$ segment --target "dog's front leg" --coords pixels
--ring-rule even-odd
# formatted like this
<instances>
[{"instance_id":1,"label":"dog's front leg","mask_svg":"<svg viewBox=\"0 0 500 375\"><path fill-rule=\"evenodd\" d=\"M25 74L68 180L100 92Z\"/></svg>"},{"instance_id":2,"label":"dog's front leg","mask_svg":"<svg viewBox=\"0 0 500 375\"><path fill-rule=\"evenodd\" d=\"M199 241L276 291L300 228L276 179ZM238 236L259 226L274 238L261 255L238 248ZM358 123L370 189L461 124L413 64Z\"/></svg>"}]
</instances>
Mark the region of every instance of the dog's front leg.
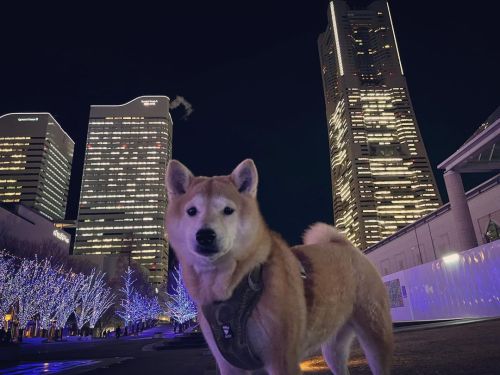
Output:
<instances>
[{"instance_id":1,"label":"dog's front leg","mask_svg":"<svg viewBox=\"0 0 500 375\"><path fill-rule=\"evenodd\" d=\"M224 375L247 375L251 373L247 371L236 367L235 367L225 360L219 351L215 342L211 341L209 344L210 349L216 360L218 370L217 374Z\"/></svg>"},{"instance_id":2,"label":"dog's front leg","mask_svg":"<svg viewBox=\"0 0 500 375\"><path fill-rule=\"evenodd\" d=\"M224 375L247 375L251 373L247 371L236 367L235 367L225 360L219 351L214 341L210 340L208 343L211 351L215 359L217 364L218 370L217 374Z\"/></svg>"},{"instance_id":3,"label":"dog's front leg","mask_svg":"<svg viewBox=\"0 0 500 375\"><path fill-rule=\"evenodd\" d=\"M298 361L294 359L290 358L289 359L283 358L274 358L270 363L266 365L266 369L269 375L298 375L302 374Z\"/></svg>"},{"instance_id":4,"label":"dog's front leg","mask_svg":"<svg viewBox=\"0 0 500 375\"><path fill-rule=\"evenodd\" d=\"M223 359L219 352L215 355L219 373L222 375L245 375L252 374L246 370L240 369L233 366Z\"/></svg>"}]
</instances>

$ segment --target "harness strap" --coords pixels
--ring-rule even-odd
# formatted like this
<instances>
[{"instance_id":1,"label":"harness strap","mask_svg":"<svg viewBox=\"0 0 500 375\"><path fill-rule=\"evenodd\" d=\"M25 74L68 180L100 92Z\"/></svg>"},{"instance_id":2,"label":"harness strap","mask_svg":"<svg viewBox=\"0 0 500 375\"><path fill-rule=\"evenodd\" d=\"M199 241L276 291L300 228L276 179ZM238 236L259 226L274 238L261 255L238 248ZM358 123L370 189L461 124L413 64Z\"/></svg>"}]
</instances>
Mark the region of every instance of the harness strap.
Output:
<instances>
[{"instance_id":1,"label":"harness strap","mask_svg":"<svg viewBox=\"0 0 500 375\"><path fill-rule=\"evenodd\" d=\"M247 370L255 370L263 367L263 363L253 350L248 339L247 325L250 315L258 302L263 291L262 270L263 266L259 264L240 282L229 299L224 301L217 301L203 306L202 311L211 328L212 333L218 348L223 357L233 366Z\"/></svg>"}]
</instances>

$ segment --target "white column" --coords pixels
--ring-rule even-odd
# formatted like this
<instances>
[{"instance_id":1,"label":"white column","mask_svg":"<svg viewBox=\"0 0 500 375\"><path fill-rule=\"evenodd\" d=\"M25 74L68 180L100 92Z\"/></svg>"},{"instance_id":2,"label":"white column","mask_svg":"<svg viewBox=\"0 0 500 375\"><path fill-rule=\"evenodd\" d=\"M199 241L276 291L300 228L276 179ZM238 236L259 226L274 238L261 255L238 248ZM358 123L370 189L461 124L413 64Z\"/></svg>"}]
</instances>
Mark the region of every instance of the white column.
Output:
<instances>
[{"instance_id":1,"label":"white column","mask_svg":"<svg viewBox=\"0 0 500 375\"><path fill-rule=\"evenodd\" d=\"M477 246L477 242L469 208L464 190L460 173L458 173L452 170L449 170L444 173L444 178L449 200L457 238L459 246L458 251L464 251Z\"/></svg>"}]
</instances>

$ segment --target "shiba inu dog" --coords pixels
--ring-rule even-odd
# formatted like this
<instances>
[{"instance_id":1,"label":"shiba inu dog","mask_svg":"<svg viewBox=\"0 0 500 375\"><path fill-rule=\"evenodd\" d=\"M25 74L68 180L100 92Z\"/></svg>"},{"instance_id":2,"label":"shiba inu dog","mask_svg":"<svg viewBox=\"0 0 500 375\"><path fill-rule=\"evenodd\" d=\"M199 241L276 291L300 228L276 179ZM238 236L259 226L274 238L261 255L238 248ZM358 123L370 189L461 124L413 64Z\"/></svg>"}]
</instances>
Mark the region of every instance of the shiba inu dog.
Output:
<instances>
[{"instance_id":1,"label":"shiba inu dog","mask_svg":"<svg viewBox=\"0 0 500 375\"><path fill-rule=\"evenodd\" d=\"M169 239L179 260L187 288L198 307L201 328L222 374L246 374L260 368L272 375L289 375L300 374L300 361L320 349L330 369L337 375L348 374L348 359L352 340L356 335L366 355L370 368L374 374L389 374L393 349L391 320L387 292L377 271L364 255L349 242L343 234L327 224L316 223L305 232L302 245L290 247L277 234L270 231L261 216L256 198L258 181L257 170L252 160L248 159L240 163L229 176L196 177L180 162L173 160L169 163L166 174L166 183L169 202L166 218L166 223Z\"/></svg>"}]
</instances>

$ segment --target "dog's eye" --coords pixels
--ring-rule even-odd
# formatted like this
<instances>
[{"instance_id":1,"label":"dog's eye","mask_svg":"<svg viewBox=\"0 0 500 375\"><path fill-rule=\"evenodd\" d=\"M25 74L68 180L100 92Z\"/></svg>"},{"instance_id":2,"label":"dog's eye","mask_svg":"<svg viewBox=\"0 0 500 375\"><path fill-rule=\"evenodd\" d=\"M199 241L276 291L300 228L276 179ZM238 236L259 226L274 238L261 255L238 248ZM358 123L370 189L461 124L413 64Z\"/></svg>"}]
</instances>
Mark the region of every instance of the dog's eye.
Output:
<instances>
[{"instance_id":1,"label":"dog's eye","mask_svg":"<svg viewBox=\"0 0 500 375\"><path fill-rule=\"evenodd\" d=\"M223 213L226 215L231 215L234 211L234 209L230 207L225 207Z\"/></svg>"},{"instance_id":2,"label":"dog's eye","mask_svg":"<svg viewBox=\"0 0 500 375\"><path fill-rule=\"evenodd\" d=\"M197 212L197 209L194 207L189 207L191 208L187 209L187 214L190 216L195 216Z\"/></svg>"}]
</instances>

